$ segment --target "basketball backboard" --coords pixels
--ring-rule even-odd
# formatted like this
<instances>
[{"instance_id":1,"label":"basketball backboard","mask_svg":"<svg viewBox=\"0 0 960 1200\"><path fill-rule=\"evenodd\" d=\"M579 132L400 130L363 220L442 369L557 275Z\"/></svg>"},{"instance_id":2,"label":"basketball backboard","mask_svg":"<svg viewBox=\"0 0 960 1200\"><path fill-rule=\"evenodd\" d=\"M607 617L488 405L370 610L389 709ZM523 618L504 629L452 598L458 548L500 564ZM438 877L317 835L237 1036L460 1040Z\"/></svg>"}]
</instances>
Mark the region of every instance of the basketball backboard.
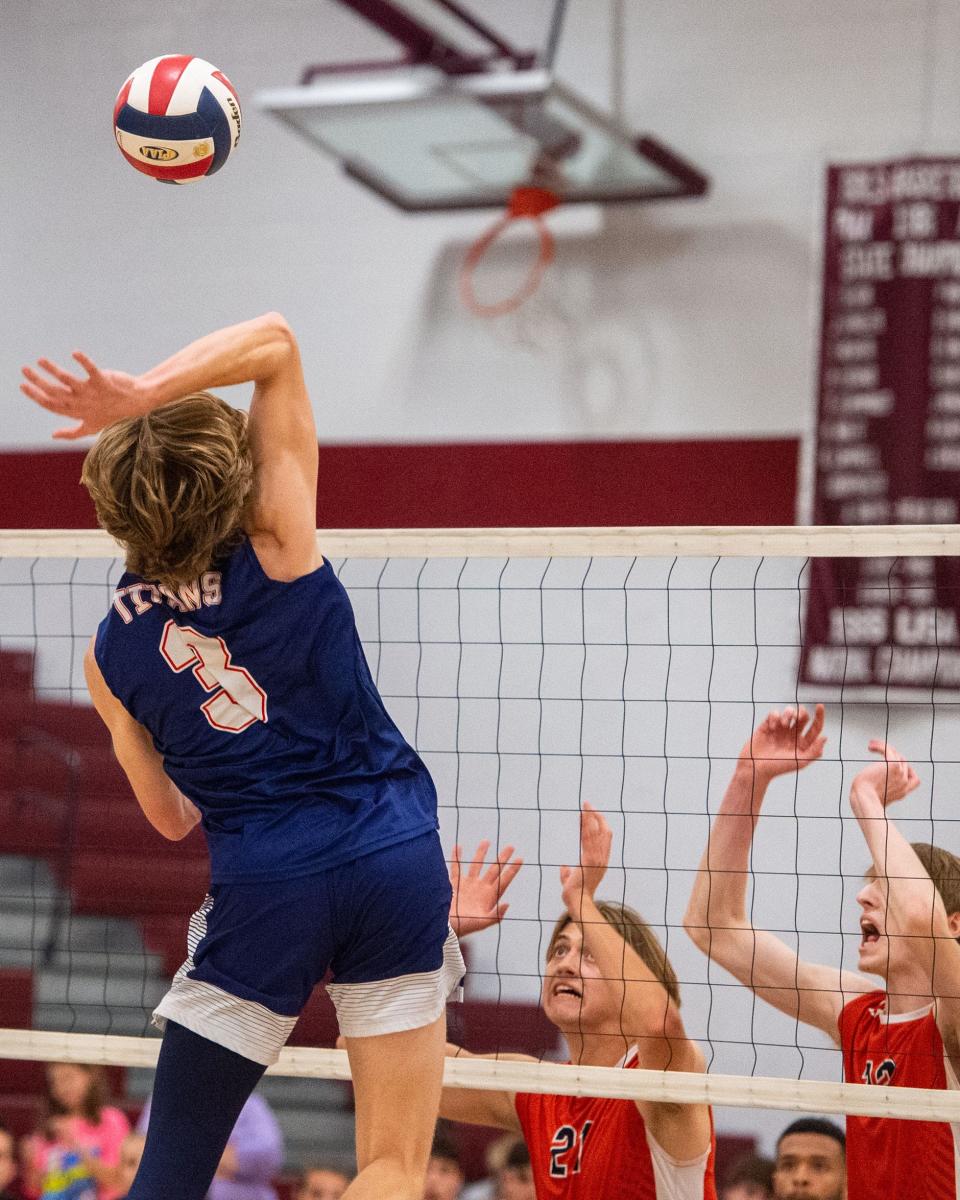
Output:
<instances>
[{"instance_id":1,"label":"basketball backboard","mask_svg":"<svg viewBox=\"0 0 960 1200\"><path fill-rule=\"evenodd\" d=\"M330 63L306 67L299 86L259 92L254 102L340 161L347 173L407 212L507 206L516 189L533 185L547 190L564 203L639 201L700 195L707 191L707 177L651 136L636 136L554 77L553 66L567 0L392 0L335 0L336 5L361 17L382 48L384 34L398 53L391 58L359 63Z\"/></svg>"},{"instance_id":2,"label":"basketball backboard","mask_svg":"<svg viewBox=\"0 0 960 1200\"><path fill-rule=\"evenodd\" d=\"M254 101L320 148L339 159L347 173L407 212L504 207L517 187L536 183L556 193L564 203L642 201L704 194L707 178L650 136L633 137L611 117L577 95L545 69L496 70L454 75L430 65L323 73L304 85L261 92Z\"/></svg>"}]
</instances>

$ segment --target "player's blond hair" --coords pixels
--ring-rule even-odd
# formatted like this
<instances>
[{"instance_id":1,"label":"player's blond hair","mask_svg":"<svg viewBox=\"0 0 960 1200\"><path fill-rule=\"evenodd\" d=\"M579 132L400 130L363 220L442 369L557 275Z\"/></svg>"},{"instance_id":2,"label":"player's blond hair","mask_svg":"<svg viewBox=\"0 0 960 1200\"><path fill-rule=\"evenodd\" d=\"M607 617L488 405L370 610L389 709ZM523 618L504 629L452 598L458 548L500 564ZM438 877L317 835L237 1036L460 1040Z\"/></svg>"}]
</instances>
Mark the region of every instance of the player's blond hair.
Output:
<instances>
[{"instance_id":1,"label":"player's blond hair","mask_svg":"<svg viewBox=\"0 0 960 1200\"><path fill-rule=\"evenodd\" d=\"M81 478L93 500L100 525L125 548L127 570L174 590L198 577L242 537L241 517L253 483L253 463L246 430L246 415L208 392L199 392L138 417L121 421L105 428L85 459Z\"/></svg>"},{"instance_id":2,"label":"player's blond hair","mask_svg":"<svg viewBox=\"0 0 960 1200\"><path fill-rule=\"evenodd\" d=\"M604 918L617 932L626 943L631 946L654 975L661 983L676 1007L680 1007L680 992L677 976L659 940L649 924L634 910L624 905L606 901L595 901L596 906ZM567 925L573 923L573 919L566 913L558 919L552 933L547 952L547 960L551 957L557 940Z\"/></svg>"}]
</instances>

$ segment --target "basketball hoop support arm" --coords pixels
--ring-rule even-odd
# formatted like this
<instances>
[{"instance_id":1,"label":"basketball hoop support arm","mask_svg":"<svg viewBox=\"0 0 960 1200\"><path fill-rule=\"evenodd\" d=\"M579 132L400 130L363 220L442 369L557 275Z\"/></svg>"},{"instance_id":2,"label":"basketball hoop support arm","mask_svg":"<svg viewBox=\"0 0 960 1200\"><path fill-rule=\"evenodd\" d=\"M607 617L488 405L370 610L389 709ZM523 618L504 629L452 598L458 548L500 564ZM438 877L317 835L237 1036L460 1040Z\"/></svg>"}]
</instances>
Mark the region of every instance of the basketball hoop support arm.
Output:
<instances>
[{"instance_id":1,"label":"basketball hoop support arm","mask_svg":"<svg viewBox=\"0 0 960 1200\"><path fill-rule=\"evenodd\" d=\"M438 6L491 46L490 53L478 55L466 52L428 25L417 19L389 0L335 0L366 20L395 41L404 53L397 59L362 64L365 69L387 68L402 65L431 65L450 75L473 74L484 71L494 64L509 62L515 71L528 69L536 65L537 55L531 51L521 51L510 44L456 0L436 0ZM319 64L306 67L300 81L307 84L320 76L355 68L360 64L335 66Z\"/></svg>"}]
</instances>

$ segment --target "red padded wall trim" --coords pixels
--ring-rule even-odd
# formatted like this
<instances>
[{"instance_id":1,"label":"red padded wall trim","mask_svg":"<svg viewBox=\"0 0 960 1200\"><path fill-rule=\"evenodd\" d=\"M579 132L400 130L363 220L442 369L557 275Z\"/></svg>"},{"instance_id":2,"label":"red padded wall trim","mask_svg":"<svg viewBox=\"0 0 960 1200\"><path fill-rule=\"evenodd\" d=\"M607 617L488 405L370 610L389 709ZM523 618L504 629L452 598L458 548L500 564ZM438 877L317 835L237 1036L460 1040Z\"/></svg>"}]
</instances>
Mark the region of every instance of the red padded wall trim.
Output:
<instances>
[{"instance_id":1,"label":"red padded wall trim","mask_svg":"<svg viewBox=\"0 0 960 1200\"><path fill-rule=\"evenodd\" d=\"M317 525L328 528L614 525L793 524L799 447L797 438L643 442L467 443L321 446ZM83 451L0 452L0 528L87 528L95 525L93 507L79 481Z\"/></svg>"}]
</instances>

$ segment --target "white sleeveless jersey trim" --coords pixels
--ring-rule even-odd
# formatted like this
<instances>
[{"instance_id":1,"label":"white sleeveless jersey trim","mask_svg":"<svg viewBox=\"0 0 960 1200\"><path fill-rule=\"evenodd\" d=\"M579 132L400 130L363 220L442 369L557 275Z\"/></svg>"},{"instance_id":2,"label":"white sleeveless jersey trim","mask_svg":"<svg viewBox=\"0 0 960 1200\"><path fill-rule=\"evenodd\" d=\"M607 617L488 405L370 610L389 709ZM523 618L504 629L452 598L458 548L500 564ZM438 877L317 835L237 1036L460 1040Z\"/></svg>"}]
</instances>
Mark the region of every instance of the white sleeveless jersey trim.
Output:
<instances>
[{"instance_id":1,"label":"white sleeveless jersey trim","mask_svg":"<svg viewBox=\"0 0 960 1200\"><path fill-rule=\"evenodd\" d=\"M667 1153L647 1130L646 1137L654 1172L657 1200L703 1200L706 1176L710 1155L710 1146L697 1158L686 1161L679 1161Z\"/></svg>"},{"instance_id":2,"label":"white sleeveless jersey trim","mask_svg":"<svg viewBox=\"0 0 960 1200\"><path fill-rule=\"evenodd\" d=\"M960 1123L951 1123L951 1131L954 1149L954 1160L955 1194L960 1199ZM945 1050L944 1055L944 1064L948 1090L955 1091L960 1090L960 1084L952 1063Z\"/></svg>"},{"instance_id":3,"label":"white sleeveless jersey trim","mask_svg":"<svg viewBox=\"0 0 960 1200\"><path fill-rule=\"evenodd\" d=\"M933 1011L933 1002L918 1009L910 1012L894 1014L888 1012L886 1008L886 1001L885 999L883 1011L878 1015L882 1024L903 1024L915 1020L921 1019Z\"/></svg>"},{"instance_id":4,"label":"white sleeveless jersey trim","mask_svg":"<svg viewBox=\"0 0 960 1200\"><path fill-rule=\"evenodd\" d=\"M654 1172L657 1200L703 1200L706 1176L711 1150L709 1143L704 1153L690 1160L679 1160L670 1155L655 1139L644 1122L644 1130ZM634 1044L615 1066L624 1068L632 1066L639 1057L638 1047Z\"/></svg>"}]
</instances>

